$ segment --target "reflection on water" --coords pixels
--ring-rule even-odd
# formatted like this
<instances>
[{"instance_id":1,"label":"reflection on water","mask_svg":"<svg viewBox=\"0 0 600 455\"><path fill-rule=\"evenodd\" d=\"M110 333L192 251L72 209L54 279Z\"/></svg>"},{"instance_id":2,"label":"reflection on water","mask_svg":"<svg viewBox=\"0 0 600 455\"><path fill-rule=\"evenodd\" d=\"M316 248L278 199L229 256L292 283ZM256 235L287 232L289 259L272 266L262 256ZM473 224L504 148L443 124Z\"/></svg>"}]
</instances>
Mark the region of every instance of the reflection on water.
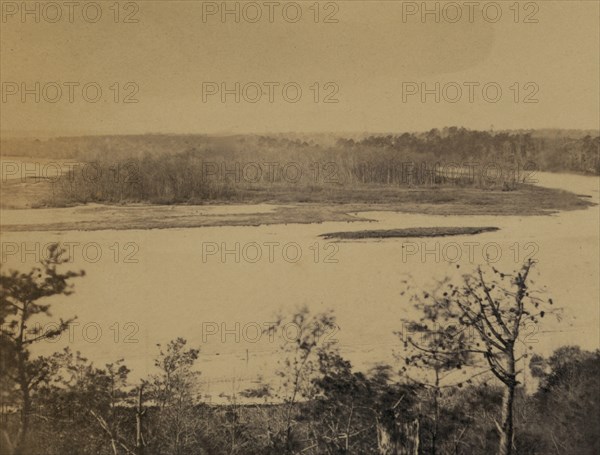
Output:
<instances>
[{"instance_id":1,"label":"reflection on water","mask_svg":"<svg viewBox=\"0 0 600 455\"><path fill-rule=\"evenodd\" d=\"M300 305L306 305L314 312L334 309L340 330L331 336L339 340L343 353L356 365L364 369L381 361L393 361L392 352L397 340L392 331L401 329L401 319L414 313L401 293L406 278L424 287L448 273L457 274L497 256L495 267L512 269L531 253L539 262L539 288L547 285L556 304L565 307L564 321L543 320L534 349L544 354L563 344L579 344L588 349L599 348L599 211L597 207L542 217L461 216L437 216L370 211L367 217L378 220L377 224L364 222L180 229L45 233L18 232L3 234L3 242L14 242L21 247L52 241L73 242L74 268L85 268L87 276L76 283L76 293L55 307L54 317L78 315L80 325L56 342L37 345L38 352L50 352L68 344L100 363L124 357L136 378L151 371L157 344L181 335L202 349L200 368L206 381L204 393L231 392L231 377L253 378L260 374L268 376L274 366L279 337L273 341L257 332L257 327L271 322L278 311L288 314ZM501 230L474 236L461 236L432 239L389 239L378 241L346 241L333 244L318 237L321 233L344 230L385 229L423 226L497 226ZM599 203L598 178L568 175L538 174L539 184L589 195ZM19 253L3 258L4 266L29 268L36 254L30 252L21 265ZM237 380L237 389L251 386L249 380Z\"/></svg>"}]
</instances>

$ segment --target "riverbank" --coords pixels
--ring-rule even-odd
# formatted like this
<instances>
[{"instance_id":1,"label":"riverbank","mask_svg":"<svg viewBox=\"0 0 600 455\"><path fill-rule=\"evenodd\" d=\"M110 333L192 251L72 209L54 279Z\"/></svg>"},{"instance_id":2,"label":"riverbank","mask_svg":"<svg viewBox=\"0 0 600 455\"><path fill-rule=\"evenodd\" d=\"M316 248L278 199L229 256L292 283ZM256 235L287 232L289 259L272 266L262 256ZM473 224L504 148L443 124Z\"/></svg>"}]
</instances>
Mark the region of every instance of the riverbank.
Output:
<instances>
[{"instance_id":1,"label":"riverbank","mask_svg":"<svg viewBox=\"0 0 600 455\"><path fill-rule=\"evenodd\" d=\"M333 239L342 240L384 239L399 238L417 238L440 237L467 235L474 235L486 232L494 232L500 229L496 227L416 227L412 228L377 230L347 231L326 233L319 236L327 240Z\"/></svg>"},{"instance_id":2,"label":"riverbank","mask_svg":"<svg viewBox=\"0 0 600 455\"><path fill-rule=\"evenodd\" d=\"M332 221L344 222L369 221L368 217L355 215L360 212L383 211L432 215L483 215L534 216L581 209L594 205L588 198L558 189L546 188L529 185L524 185L513 191L488 191L470 188L432 188L426 189L370 188L336 194L329 198L323 195L306 202L298 202L291 198L280 198L273 194L271 198L259 198L244 204L166 205L133 204L123 205L89 204L63 208L11 209L3 208L0 227L4 231L45 231L157 229L226 226L253 226L279 224L302 224ZM12 201L3 187L2 202L5 207L6 200Z\"/></svg>"}]
</instances>

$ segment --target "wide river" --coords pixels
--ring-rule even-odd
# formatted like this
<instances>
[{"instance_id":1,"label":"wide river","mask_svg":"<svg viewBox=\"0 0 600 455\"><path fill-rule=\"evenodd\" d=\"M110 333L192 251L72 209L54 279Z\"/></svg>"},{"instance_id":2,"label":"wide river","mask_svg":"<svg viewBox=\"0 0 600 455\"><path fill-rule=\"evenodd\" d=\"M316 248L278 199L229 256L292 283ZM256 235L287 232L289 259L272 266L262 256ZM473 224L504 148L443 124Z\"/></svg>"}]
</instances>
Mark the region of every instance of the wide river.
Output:
<instances>
[{"instance_id":1,"label":"wide river","mask_svg":"<svg viewBox=\"0 0 600 455\"><path fill-rule=\"evenodd\" d=\"M134 379L152 372L156 345L177 337L185 337L190 345L201 347L199 366L203 379L202 396L219 402L218 394L247 389L258 376L272 377L283 332L276 332L274 338L257 332L281 313L287 322L295 308L305 305L314 313L332 309L340 330L323 335L338 342L343 354L362 370L381 362L394 362L393 352L401 347L393 332L402 329L402 319L417 316L403 293L407 280L421 287L430 287L447 274L455 276L484 263L486 255L498 269L513 270L529 255L538 260L536 287L546 286L556 305L565 308L562 321L546 317L537 331L528 334L526 341L539 353L546 354L563 344L577 344L587 349L600 348L599 331L599 257L600 214L598 206L549 216L437 216L382 212L361 214L378 222L368 222L177 229L52 232L8 232L2 235L3 248L2 267L29 269L37 253L21 258L21 250L54 241L74 243L72 269L85 269L87 276L75 280L75 294L56 300L52 319L77 315L79 324L55 342L37 343L36 352L47 353L69 346L100 364L124 358L132 370ZM332 231L437 226L498 226L500 230L484 234L433 239L402 239L347 241L332 244L317 236ZM538 184L589 196L598 204L600 178L556 174L537 174ZM289 325L285 336L291 340L296 329ZM32 210L20 210L19 216L30 217ZM17 210L4 211L13 218ZM98 246L103 256L96 260ZM231 251L222 257L223 248Z\"/></svg>"}]
</instances>

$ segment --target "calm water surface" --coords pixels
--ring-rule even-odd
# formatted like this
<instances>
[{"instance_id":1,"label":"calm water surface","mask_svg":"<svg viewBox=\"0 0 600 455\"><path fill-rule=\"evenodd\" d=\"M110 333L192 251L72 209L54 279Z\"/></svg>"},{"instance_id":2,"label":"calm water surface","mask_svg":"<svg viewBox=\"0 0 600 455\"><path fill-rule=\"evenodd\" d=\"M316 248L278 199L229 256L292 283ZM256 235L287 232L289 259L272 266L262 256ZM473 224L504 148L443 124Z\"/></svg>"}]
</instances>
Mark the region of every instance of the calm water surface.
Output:
<instances>
[{"instance_id":1,"label":"calm water surface","mask_svg":"<svg viewBox=\"0 0 600 455\"><path fill-rule=\"evenodd\" d=\"M247 388L258 375L269 376L275 367L281 331L272 342L268 334L258 335L257 328L274 321L277 311L287 315L304 304L314 312L334 309L340 330L323 335L338 340L343 353L358 367L367 368L381 361L393 362L392 350L400 348L392 332L401 328L402 318L416 315L401 293L406 279L425 287L448 274L456 275L485 262L486 254L496 267L511 270L530 255L539 261L537 286L549 288L549 296L564 309L564 320L545 319L538 333L529 338L537 352L547 353L564 344L578 344L589 349L599 348L599 275L599 208L595 207L549 216L437 216L379 212L361 214L377 222L180 229L44 233L36 232L4 233L2 242L76 242L73 268L84 268L87 276L76 281L76 293L54 307L53 318L77 315L79 324L55 343L39 343L35 349L43 354L69 345L100 364L125 357L134 378L151 373L157 344L180 336L201 347L200 369L205 380L203 393L218 401L218 393ZM319 238L319 234L342 230L380 229L430 226L498 226L499 232L434 239L391 239L379 241L351 241L332 244ZM552 174L538 174L539 184L590 196L595 203L599 202L599 178ZM14 256L3 258L5 267L30 268L33 254L24 265ZM233 251L239 243L239 263L234 252L221 257L223 247ZM24 220L38 216L26 209L18 216ZM95 243L101 246L102 256L93 264L96 253ZM87 261L81 248L86 244ZM290 326L288 338L295 334Z\"/></svg>"}]
</instances>

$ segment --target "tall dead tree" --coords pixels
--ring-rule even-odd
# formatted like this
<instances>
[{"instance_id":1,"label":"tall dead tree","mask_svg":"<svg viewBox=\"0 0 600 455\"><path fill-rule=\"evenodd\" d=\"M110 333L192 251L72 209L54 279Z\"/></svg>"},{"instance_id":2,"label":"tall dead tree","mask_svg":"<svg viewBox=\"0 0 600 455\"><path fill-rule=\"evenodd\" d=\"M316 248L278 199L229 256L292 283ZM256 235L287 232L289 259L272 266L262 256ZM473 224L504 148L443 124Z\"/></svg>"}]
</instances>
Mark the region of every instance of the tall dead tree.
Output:
<instances>
[{"instance_id":1,"label":"tall dead tree","mask_svg":"<svg viewBox=\"0 0 600 455\"><path fill-rule=\"evenodd\" d=\"M500 421L495 421L499 436L498 455L513 455L514 451L514 440L513 412L516 387L519 385L518 376L521 372L517 367L517 362L528 354L518 357L518 341L528 344L526 329L537 327L540 319L551 312L558 314L559 310L551 309L552 299L542 300L531 287L534 283L530 276L535 261L527 260L520 269L511 274L503 273L493 268L485 272L479 267L474 274L464 275L461 283L457 284L449 283L442 293L438 292L428 297L429 302L424 305L424 310L437 313L446 320L455 321L466 329L471 329L474 336L468 349L470 353L479 354L487 363L491 372L500 380L504 387Z\"/></svg>"}]
</instances>

